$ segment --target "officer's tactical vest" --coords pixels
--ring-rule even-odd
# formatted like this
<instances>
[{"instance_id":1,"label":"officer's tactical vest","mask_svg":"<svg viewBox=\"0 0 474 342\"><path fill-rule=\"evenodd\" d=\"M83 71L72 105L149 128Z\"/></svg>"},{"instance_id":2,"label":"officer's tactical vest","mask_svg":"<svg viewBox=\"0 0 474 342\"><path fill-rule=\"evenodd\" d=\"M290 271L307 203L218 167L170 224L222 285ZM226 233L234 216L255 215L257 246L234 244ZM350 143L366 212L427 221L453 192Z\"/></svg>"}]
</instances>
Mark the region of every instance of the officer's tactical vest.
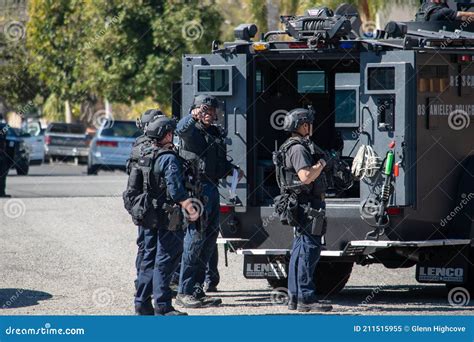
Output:
<instances>
[{"instance_id":1,"label":"officer's tactical vest","mask_svg":"<svg viewBox=\"0 0 474 342\"><path fill-rule=\"evenodd\" d=\"M288 152L290 148L296 145L301 145L313 156L313 162L316 162L316 158L310 145L312 142L308 139L297 137L292 137L285 141L278 151L273 153L273 160L276 170L277 183L282 193L288 192L297 194L298 195L317 195L324 194L327 189L327 183L325 174L321 173L320 175L312 184L306 185L301 182L294 168L285 166L287 165Z\"/></svg>"},{"instance_id":2,"label":"officer's tactical vest","mask_svg":"<svg viewBox=\"0 0 474 342\"><path fill-rule=\"evenodd\" d=\"M202 155L198 155L193 153L184 139L181 139L181 145L179 153L182 158L189 161L195 161L197 160L201 162L200 172L207 178L213 181L217 181L227 175L227 171L225 166L227 161L225 138L225 133L216 126L211 126L209 129L213 130L213 134L207 132L205 128L198 122L195 127L200 131L206 142L205 153Z\"/></svg>"},{"instance_id":3,"label":"officer's tactical vest","mask_svg":"<svg viewBox=\"0 0 474 342\"><path fill-rule=\"evenodd\" d=\"M177 155L174 150L166 149L162 149L155 147L151 147L144 150L137 162L132 165L128 181L127 188L123 194L124 205L126 209L130 214L134 223L145 228L152 229L158 228L159 224L164 225L162 211L159 205L170 201L170 197L167 192L166 188L166 184L162 177L152 171L156 161L160 156L167 154L172 154Z\"/></svg>"},{"instance_id":4,"label":"officer's tactical vest","mask_svg":"<svg viewBox=\"0 0 474 342\"><path fill-rule=\"evenodd\" d=\"M438 4L430 2L425 2L420 8L416 15L416 21L429 21L431 15L435 10L444 8L448 8L450 7L446 4Z\"/></svg>"},{"instance_id":5,"label":"officer's tactical vest","mask_svg":"<svg viewBox=\"0 0 474 342\"><path fill-rule=\"evenodd\" d=\"M132 150L129 159L127 160L126 169L127 173L130 174L132 169L136 165L143 154L145 150L152 148L152 140L145 135L143 134L137 138L132 148Z\"/></svg>"}]
</instances>

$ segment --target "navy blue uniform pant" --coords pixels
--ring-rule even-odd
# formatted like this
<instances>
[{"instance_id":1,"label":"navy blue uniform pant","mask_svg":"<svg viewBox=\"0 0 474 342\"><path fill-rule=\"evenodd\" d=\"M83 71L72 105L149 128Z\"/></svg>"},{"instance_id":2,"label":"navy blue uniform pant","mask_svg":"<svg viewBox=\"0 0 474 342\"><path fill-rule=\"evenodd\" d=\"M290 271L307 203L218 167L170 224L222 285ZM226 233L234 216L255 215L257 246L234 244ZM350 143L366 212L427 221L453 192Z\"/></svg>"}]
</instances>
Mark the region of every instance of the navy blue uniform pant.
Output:
<instances>
[{"instance_id":1,"label":"navy blue uniform pant","mask_svg":"<svg viewBox=\"0 0 474 342\"><path fill-rule=\"evenodd\" d=\"M288 285L288 289L290 301L294 303L302 303L309 304L314 302L317 300L315 291L314 274L317 264L320 258L321 246L321 236L312 235L307 233L296 233L294 240L289 264Z\"/></svg>"},{"instance_id":2,"label":"navy blue uniform pant","mask_svg":"<svg viewBox=\"0 0 474 342\"><path fill-rule=\"evenodd\" d=\"M184 249L181 264L179 288L178 292L182 294L199 296L204 294L202 288L205 282L207 265L216 249L216 243L219 232L219 193L216 185L209 182L203 182L203 195L206 200L204 206L207 218L207 221L203 230L196 224L190 224L187 229L184 239ZM209 268L210 274L210 278L218 276L218 273ZM216 270L218 263L214 261Z\"/></svg>"},{"instance_id":3,"label":"navy blue uniform pant","mask_svg":"<svg viewBox=\"0 0 474 342\"><path fill-rule=\"evenodd\" d=\"M138 285L138 281L140 270L141 264L143 259L145 247L144 234L144 230L140 225L138 228L138 236L136 242L138 248L137 249L137 254L135 263L137 274L137 276L135 282L135 288L137 291Z\"/></svg>"},{"instance_id":4,"label":"navy blue uniform pant","mask_svg":"<svg viewBox=\"0 0 474 342\"><path fill-rule=\"evenodd\" d=\"M219 258L217 245L216 245L207 266L206 271L205 283L209 284L211 286L217 287L220 281L220 275L218 269L218 262ZM172 284L179 284L179 279L181 266L181 262L173 276L172 280Z\"/></svg>"},{"instance_id":5,"label":"navy blue uniform pant","mask_svg":"<svg viewBox=\"0 0 474 342\"><path fill-rule=\"evenodd\" d=\"M137 293L135 301L135 305L139 307L144 304L150 302L152 293L153 295L155 311L162 312L167 312L171 308L172 292L169 285L173 274L181 257L183 249L183 237L184 233L182 230L174 232L164 229L144 229L144 254L140 269L137 285Z\"/></svg>"}]
</instances>

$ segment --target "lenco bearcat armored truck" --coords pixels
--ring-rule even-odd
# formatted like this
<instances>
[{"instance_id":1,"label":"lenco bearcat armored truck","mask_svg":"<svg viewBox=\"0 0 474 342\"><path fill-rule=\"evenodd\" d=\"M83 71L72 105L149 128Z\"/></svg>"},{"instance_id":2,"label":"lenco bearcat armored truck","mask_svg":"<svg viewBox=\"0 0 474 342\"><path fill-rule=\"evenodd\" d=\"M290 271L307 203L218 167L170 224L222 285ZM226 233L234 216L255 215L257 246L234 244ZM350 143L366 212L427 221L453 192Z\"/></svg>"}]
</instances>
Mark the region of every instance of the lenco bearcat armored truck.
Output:
<instances>
[{"instance_id":1,"label":"lenco bearcat armored truck","mask_svg":"<svg viewBox=\"0 0 474 342\"><path fill-rule=\"evenodd\" d=\"M182 56L182 81L175 85L175 115L188 115L195 94L210 94L216 96L222 104L223 113L218 122L227 130L227 154L245 173L246 177L239 182L234 196L230 196L230 177L221 185L221 232L226 248L243 256L243 275L247 278L266 279L273 287L286 287L287 267L294 229L280 223L272 201L279 193L272 156L288 136L283 129L285 112L297 108L313 107L315 112L313 141L322 149L336 152L352 169L354 180L352 187L344 189L333 187L326 194L328 226L320 261L315 274L320 294L334 294L341 290L349 279L354 264L364 265L379 263L390 269L416 267L416 279L423 283L443 283L453 286L474 287L474 121L474 25L468 22L392 22L371 37L360 37L353 26L357 15L345 9L335 13L327 9L310 10L303 16L281 16L284 30L268 32L255 39L257 28L252 24L241 25L235 29L236 41L223 43L214 41L211 54Z\"/></svg>"}]
</instances>

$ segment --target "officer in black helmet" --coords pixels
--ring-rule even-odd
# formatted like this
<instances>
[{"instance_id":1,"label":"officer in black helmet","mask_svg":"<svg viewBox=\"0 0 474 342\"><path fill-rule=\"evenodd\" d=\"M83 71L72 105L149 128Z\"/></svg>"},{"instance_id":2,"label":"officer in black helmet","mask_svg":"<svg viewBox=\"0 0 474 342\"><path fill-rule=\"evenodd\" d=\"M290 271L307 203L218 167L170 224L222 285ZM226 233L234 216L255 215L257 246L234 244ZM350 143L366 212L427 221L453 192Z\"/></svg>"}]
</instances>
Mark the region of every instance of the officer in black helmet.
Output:
<instances>
[{"instance_id":1,"label":"officer in black helmet","mask_svg":"<svg viewBox=\"0 0 474 342\"><path fill-rule=\"evenodd\" d=\"M443 21L466 20L473 20L474 16L474 12L457 11L450 8L445 0L425 0L421 7L416 15L416 21Z\"/></svg>"},{"instance_id":2,"label":"officer in black helmet","mask_svg":"<svg viewBox=\"0 0 474 342\"><path fill-rule=\"evenodd\" d=\"M126 166L126 172L130 175L132 167L135 167L143 151L148 148L152 145L152 139L146 136L145 130L148 125L154 118L164 114L158 109L149 109L144 112L141 117L137 119L136 123L137 127L144 133L136 138L135 142L134 142L130 156ZM136 290L140 270L140 266L143 259L144 249L144 230L142 226L138 226L138 236L136 242L138 247L136 261L135 263L137 272L137 281L136 279L135 284Z\"/></svg>"},{"instance_id":3,"label":"officer in black helmet","mask_svg":"<svg viewBox=\"0 0 474 342\"><path fill-rule=\"evenodd\" d=\"M312 311L317 312L329 311L333 307L318 302L315 291L314 272L320 256L322 235L324 235L326 227L324 196L327 185L324 174L322 172L326 165L325 159L316 159L310 138L313 131L314 114L312 110L298 108L289 112L285 118L285 130L291 133L291 137L285 141L278 152L282 160L280 165L276 161L277 171L277 179L282 195L293 199L293 206L288 214L291 219L288 224L295 227L295 235L290 260L288 278L289 302L289 309L304 312Z\"/></svg>"},{"instance_id":4,"label":"officer in black helmet","mask_svg":"<svg viewBox=\"0 0 474 342\"><path fill-rule=\"evenodd\" d=\"M198 214L193 207L185 187L184 171L182 162L174 149L173 136L176 125L176 121L163 115L154 117L145 130L146 137L150 139L150 146L142 150L136 166L132 168L126 192L124 194L125 205L131 214L134 221L140 218L144 233L144 253L137 282L137 291L135 301L135 309L138 315L161 315L172 316L185 314L174 309L172 305L172 292L169 285L172 275L175 270L181 256L183 247L183 225L180 218L181 209L185 211L187 219L192 222L198 219ZM153 295L153 306L151 301Z\"/></svg>"},{"instance_id":5,"label":"officer in black helmet","mask_svg":"<svg viewBox=\"0 0 474 342\"><path fill-rule=\"evenodd\" d=\"M0 122L0 198L11 197L11 196L6 194L6 179L9 171L13 163L14 157L14 148L12 144L7 139L7 133L9 126L5 123Z\"/></svg>"},{"instance_id":6,"label":"officer in black helmet","mask_svg":"<svg viewBox=\"0 0 474 342\"><path fill-rule=\"evenodd\" d=\"M217 119L218 102L215 97L208 95L200 95L195 97L191 113L180 120L177 127L177 133L181 140L180 155L187 160L200 166L198 171L202 186L202 197L205 203L196 203L202 208L205 220L200 220L197 224L189 226L186 232L177 299L177 304L186 308L199 308L219 305L222 301L218 298L208 297L205 293L206 269L216 252L216 242L219 232L219 212L220 198L218 188L219 180L233 173L234 168L238 171L239 177L243 177L243 171L227 160L224 132L214 124ZM211 283L209 287L216 284Z\"/></svg>"}]
</instances>

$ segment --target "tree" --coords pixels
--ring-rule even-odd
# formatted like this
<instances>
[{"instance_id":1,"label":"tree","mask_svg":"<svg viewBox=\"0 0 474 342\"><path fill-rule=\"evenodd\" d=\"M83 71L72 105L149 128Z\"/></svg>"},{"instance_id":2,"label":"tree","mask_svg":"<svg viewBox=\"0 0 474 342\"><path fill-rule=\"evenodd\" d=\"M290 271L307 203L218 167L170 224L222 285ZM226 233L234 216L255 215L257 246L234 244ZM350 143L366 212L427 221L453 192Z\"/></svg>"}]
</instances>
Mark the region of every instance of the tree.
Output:
<instances>
[{"instance_id":1,"label":"tree","mask_svg":"<svg viewBox=\"0 0 474 342\"><path fill-rule=\"evenodd\" d=\"M170 103L171 81L179 79L181 71L181 54L186 53L209 52L212 39L219 39L220 15L212 7L201 5L199 1L170 1L148 0L134 1L112 0L105 2L92 2L91 21L95 31L86 43L87 54L91 56L88 71L93 81L93 91L103 97L115 102L130 103L134 101L140 101L149 96L161 103Z\"/></svg>"},{"instance_id":2,"label":"tree","mask_svg":"<svg viewBox=\"0 0 474 342\"><path fill-rule=\"evenodd\" d=\"M0 92L2 100L5 102L8 110L13 110L22 114L28 114L24 109L40 92L41 88L38 79L32 75L28 70L28 66L30 62L30 58L25 48L22 40L10 39L3 33L0 36ZM33 109L31 103L28 108Z\"/></svg>"},{"instance_id":3,"label":"tree","mask_svg":"<svg viewBox=\"0 0 474 342\"><path fill-rule=\"evenodd\" d=\"M79 101L89 89L89 85L85 77L84 70L87 63L83 49L83 42L87 39L89 24L85 21L87 0L31 0L29 10L30 18L27 28L27 47L32 58L28 69L43 82L51 93L55 94L65 103L66 121L70 122L72 118L71 109L71 103Z\"/></svg>"},{"instance_id":4,"label":"tree","mask_svg":"<svg viewBox=\"0 0 474 342\"><path fill-rule=\"evenodd\" d=\"M258 0L244 0L246 1L250 11L253 20L258 27L260 33L265 32L268 30L267 12L267 6L266 1Z\"/></svg>"}]
</instances>

